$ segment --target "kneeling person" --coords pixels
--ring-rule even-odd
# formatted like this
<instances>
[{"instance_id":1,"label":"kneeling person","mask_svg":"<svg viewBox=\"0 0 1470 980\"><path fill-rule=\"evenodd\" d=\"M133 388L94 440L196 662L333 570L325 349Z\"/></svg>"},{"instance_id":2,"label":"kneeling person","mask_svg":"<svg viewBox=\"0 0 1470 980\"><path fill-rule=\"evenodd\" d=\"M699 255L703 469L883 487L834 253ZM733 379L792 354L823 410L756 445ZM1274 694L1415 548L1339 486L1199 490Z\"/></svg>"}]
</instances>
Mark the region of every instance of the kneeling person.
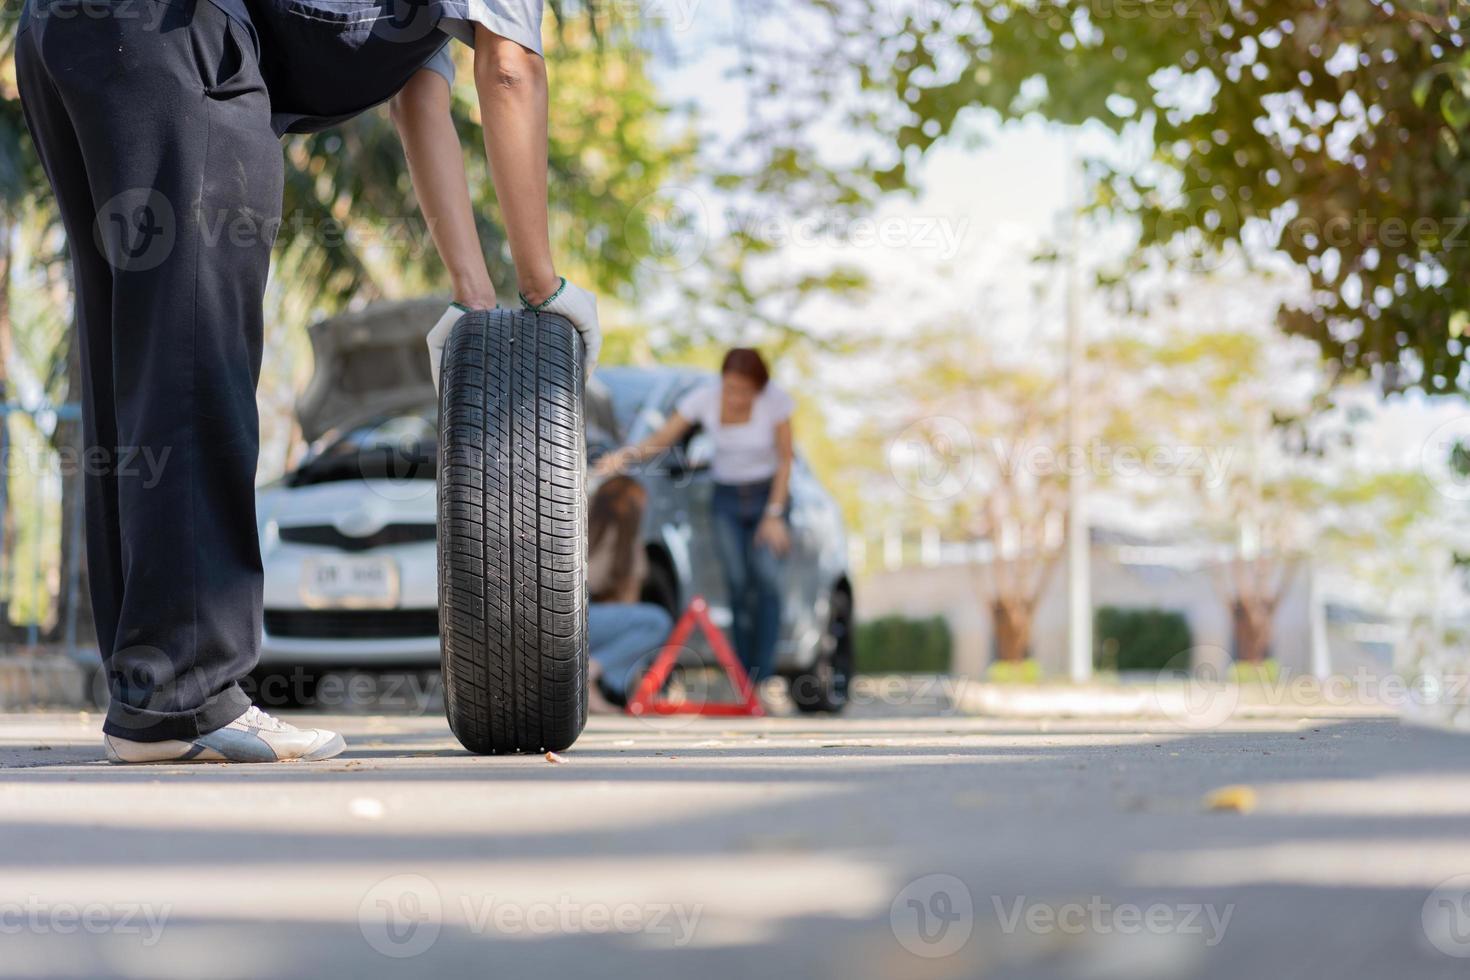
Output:
<instances>
[{"instance_id":1,"label":"kneeling person","mask_svg":"<svg viewBox=\"0 0 1470 980\"><path fill-rule=\"evenodd\" d=\"M607 480L593 496L589 511L589 558L588 562L590 687L589 702L593 711L609 712L626 705L642 672L666 641L673 626L672 616L660 605L638 601L647 571L647 562L641 539L641 526L647 498L646 490L633 478L620 476Z\"/></svg>"}]
</instances>

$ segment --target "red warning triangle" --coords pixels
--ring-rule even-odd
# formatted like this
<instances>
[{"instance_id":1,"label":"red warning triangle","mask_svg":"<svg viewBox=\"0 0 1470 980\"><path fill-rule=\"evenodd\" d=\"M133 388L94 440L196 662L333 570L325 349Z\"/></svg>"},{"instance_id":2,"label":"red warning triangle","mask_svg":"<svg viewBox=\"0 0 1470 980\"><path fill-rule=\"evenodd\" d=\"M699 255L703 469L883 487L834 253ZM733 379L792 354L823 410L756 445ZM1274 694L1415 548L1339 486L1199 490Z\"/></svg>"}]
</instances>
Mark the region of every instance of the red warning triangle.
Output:
<instances>
[{"instance_id":1,"label":"red warning triangle","mask_svg":"<svg viewBox=\"0 0 1470 980\"><path fill-rule=\"evenodd\" d=\"M667 715L684 714L727 716L761 716L765 713L743 666L731 649L723 633L710 619L708 604L702 596L695 596L673 629L663 647L641 680L634 695L627 704L627 712L634 715L653 714ZM739 700L735 702L673 702L659 698L659 694L696 624L707 639L717 661L725 673Z\"/></svg>"}]
</instances>

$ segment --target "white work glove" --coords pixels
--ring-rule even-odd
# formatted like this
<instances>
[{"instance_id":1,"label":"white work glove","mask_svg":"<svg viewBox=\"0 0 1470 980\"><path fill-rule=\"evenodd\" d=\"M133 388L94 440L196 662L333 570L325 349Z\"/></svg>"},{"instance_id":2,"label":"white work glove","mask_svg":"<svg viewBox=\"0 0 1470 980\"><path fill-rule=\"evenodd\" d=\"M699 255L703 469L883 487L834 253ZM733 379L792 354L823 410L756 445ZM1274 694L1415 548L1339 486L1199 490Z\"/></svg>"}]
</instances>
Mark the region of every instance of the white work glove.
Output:
<instances>
[{"instance_id":1,"label":"white work glove","mask_svg":"<svg viewBox=\"0 0 1470 980\"><path fill-rule=\"evenodd\" d=\"M559 288L542 304L532 304L521 294L520 299L525 309L537 312L548 312L566 317L578 332L583 340L585 353L585 376L590 377L598 361L602 342L595 297L592 293L569 282L563 277Z\"/></svg>"},{"instance_id":2,"label":"white work glove","mask_svg":"<svg viewBox=\"0 0 1470 980\"><path fill-rule=\"evenodd\" d=\"M451 303L439 320L427 334L426 341L429 352L433 384L437 392L439 386L440 368L444 349L453 327L465 314L472 312L469 308L458 303Z\"/></svg>"}]
</instances>

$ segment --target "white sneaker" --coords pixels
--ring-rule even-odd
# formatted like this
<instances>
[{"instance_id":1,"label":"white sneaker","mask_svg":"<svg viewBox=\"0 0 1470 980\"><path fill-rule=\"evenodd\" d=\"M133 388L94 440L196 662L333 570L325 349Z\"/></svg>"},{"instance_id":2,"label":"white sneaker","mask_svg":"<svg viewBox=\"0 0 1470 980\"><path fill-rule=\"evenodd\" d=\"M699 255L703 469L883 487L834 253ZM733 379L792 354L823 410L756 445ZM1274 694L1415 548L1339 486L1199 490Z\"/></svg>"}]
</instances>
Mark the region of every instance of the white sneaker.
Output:
<instances>
[{"instance_id":1,"label":"white sneaker","mask_svg":"<svg viewBox=\"0 0 1470 980\"><path fill-rule=\"evenodd\" d=\"M256 763L298 761L318 761L333 758L345 750L345 741L338 733L317 729L298 729L277 719L252 705L240 716L226 726L191 740L135 741L111 735L104 735L104 748L109 762L126 764L141 763L232 762Z\"/></svg>"}]
</instances>

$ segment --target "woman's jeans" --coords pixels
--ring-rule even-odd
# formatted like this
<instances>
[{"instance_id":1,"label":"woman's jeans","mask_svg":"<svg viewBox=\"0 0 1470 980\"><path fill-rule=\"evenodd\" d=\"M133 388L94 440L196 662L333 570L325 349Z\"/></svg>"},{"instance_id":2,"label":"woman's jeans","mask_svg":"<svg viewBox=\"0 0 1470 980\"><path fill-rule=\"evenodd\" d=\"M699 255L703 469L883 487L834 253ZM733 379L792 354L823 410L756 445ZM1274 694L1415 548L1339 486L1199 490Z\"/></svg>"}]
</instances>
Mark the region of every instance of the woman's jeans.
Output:
<instances>
[{"instance_id":1,"label":"woman's jeans","mask_svg":"<svg viewBox=\"0 0 1470 980\"><path fill-rule=\"evenodd\" d=\"M716 484L713 491L712 512L716 548L726 581L733 622L732 637L735 649L754 684L774 672L776 651L781 625L784 561L767 546L756 542L756 533L765 514L771 491L771 481L747 484Z\"/></svg>"},{"instance_id":2,"label":"woman's jeans","mask_svg":"<svg viewBox=\"0 0 1470 980\"><path fill-rule=\"evenodd\" d=\"M646 667L667 639L673 627L673 620L663 607L648 603L590 603L588 612L589 656L602 667L603 675L601 682L603 693L615 702L624 703L633 694L633 687L641 670Z\"/></svg>"}]
</instances>

